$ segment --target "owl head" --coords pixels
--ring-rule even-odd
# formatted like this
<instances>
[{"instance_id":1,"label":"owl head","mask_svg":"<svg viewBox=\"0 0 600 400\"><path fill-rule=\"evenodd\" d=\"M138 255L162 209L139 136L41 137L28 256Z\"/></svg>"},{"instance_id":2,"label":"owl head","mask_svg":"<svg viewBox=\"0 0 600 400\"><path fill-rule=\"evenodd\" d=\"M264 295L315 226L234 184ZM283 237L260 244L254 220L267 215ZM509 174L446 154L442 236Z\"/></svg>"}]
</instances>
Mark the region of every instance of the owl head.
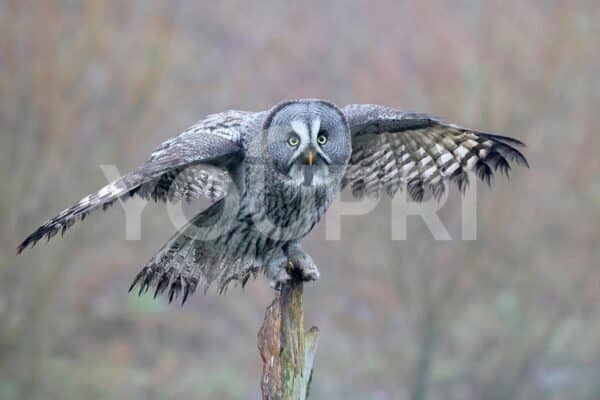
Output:
<instances>
[{"instance_id":1,"label":"owl head","mask_svg":"<svg viewBox=\"0 0 600 400\"><path fill-rule=\"evenodd\" d=\"M340 109L331 103L320 100L297 100L282 103L275 107L266 119L263 128L263 142L265 154L273 169L283 176L283 180L293 184L309 186L327 185L342 174L348 162L351 152L351 139L346 119Z\"/></svg>"}]
</instances>

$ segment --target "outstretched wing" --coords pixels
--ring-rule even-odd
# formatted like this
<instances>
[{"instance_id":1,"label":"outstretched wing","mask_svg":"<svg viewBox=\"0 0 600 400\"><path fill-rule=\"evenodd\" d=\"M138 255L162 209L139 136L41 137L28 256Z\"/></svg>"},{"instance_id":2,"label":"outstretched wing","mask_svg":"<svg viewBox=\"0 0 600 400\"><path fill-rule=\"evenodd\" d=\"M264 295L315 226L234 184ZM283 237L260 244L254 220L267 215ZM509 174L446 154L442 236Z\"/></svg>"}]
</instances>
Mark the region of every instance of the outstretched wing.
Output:
<instances>
[{"instance_id":1,"label":"outstretched wing","mask_svg":"<svg viewBox=\"0 0 600 400\"><path fill-rule=\"evenodd\" d=\"M240 137L245 125L255 113L236 111L229 111L223 113L211 115L192 126L178 136L165 142L151 154L150 158L139 168L101 188L98 192L87 196L74 205L49 220L30 235L18 246L18 253L22 252L27 246L32 246L45 236L48 240L59 232L63 233L78 220L82 220L91 212L99 208L106 209L118 199L126 199L135 195L156 200L166 201L183 198L188 200L204 196L213 199L224 196L228 179L227 168L242 159L244 155Z\"/></svg>"},{"instance_id":2,"label":"outstretched wing","mask_svg":"<svg viewBox=\"0 0 600 400\"><path fill-rule=\"evenodd\" d=\"M489 184L495 171L500 170L508 177L512 161L528 167L527 160L516 147L525 145L521 142L512 138L476 131L445 122L430 115L419 113L407 113L391 108L368 104L347 105L342 109L348 121L352 136L352 155L343 182L343 187L350 185L353 194L361 199L364 195L378 196L384 191L392 195L405 186L412 200L421 201L426 190L430 190L437 199L443 194L447 181L454 181L462 192L469 185L467 170L473 170L479 178Z\"/></svg>"}]
</instances>

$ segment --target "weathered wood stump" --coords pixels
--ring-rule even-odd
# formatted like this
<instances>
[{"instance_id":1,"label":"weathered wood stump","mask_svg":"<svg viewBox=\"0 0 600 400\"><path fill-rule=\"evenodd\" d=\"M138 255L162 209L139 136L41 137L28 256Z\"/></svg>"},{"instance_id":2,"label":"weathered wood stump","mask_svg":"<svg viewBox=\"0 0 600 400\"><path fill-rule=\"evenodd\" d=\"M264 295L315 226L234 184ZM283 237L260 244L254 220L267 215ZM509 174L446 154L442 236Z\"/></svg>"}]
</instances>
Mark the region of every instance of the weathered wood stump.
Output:
<instances>
[{"instance_id":1,"label":"weathered wood stump","mask_svg":"<svg viewBox=\"0 0 600 400\"><path fill-rule=\"evenodd\" d=\"M261 386L263 400L304 400L308 398L310 384L312 377L313 363L317 345L318 335L318 327L313 327L306 332L304 331L303 310L302 298L303 294L303 282L299 280L294 280L283 285L266 311L263 324L258 334L258 345L263 363Z\"/></svg>"}]
</instances>

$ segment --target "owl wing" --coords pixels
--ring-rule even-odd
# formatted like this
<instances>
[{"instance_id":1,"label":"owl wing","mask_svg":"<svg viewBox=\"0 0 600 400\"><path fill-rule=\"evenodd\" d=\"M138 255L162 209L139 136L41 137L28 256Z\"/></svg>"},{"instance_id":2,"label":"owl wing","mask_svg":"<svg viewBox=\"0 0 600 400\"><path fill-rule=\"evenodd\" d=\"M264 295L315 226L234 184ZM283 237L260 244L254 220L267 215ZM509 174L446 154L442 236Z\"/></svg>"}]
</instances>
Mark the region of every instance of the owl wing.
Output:
<instances>
[{"instance_id":1,"label":"owl wing","mask_svg":"<svg viewBox=\"0 0 600 400\"><path fill-rule=\"evenodd\" d=\"M430 190L437 199L445 192L446 181L454 181L463 193L469 182L467 171L473 170L480 179L490 184L493 173L499 170L508 177L512 161L528 167L527 160L517 148L525 145L517 139L478 131L445 122L427 114L402 112L392 108L367 104L346 105L342 110L347 118L352 138L352 155L341 186L350 185L353 194L360 199L364 195L379 196L383 190L392 195L405 186L412 200L421 201L426 190Z\"/></svg>"},{"instance_id":2,"label":"owl wing","mask_svg":"<svg viewBox=\"0 0 600 400\"><path fill-rule=\"evenodd\" d=\"M101 188L98 192L86 196L77 203L46 222L25 239L18 247L18 253L22 252L27 246L32 246L45 236L48 240L59 232L63 233L78 220L83 220L89 213L100 208L104 210L113 204L118 199L127 199L135 195L145 198L151 198L156 201L171 201L183 198L188 200L204 196L213 199L224 196L229 179L227 172L229 167L241 161L245 155L241 142L241 136L247 122L252 119L254 113L238 111L228 111L223 113L211 115L192 126L176 137L165 142L156 149L142 166Z\"/></svg>"}]
</instances>

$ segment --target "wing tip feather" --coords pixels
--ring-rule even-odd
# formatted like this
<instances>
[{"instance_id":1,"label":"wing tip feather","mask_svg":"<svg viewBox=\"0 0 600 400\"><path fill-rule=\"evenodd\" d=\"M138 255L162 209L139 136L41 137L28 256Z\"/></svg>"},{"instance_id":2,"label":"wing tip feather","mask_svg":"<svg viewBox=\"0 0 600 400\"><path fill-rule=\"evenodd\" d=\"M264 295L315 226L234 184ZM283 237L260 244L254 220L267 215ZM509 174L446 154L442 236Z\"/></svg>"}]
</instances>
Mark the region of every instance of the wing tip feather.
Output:
<instances>
[{"instance_id":1,"label":"wing tip feather","mask_svg":"<svg viewBox=\"0 0 600 400\"><path fill-rule=\"evenodd\" d=\"M198 278L193 276L186 276L181 272L172 267L166 270L159 265L152 263L145 266L135 277L127 292L132 292L138 286L138 297L147 293L151 287L154 287L153 299L155 299L165 293L169 304L181 297L181 306L183 307L191 295L196 291L198 284Z\"/></svg>"}]
</instances>

